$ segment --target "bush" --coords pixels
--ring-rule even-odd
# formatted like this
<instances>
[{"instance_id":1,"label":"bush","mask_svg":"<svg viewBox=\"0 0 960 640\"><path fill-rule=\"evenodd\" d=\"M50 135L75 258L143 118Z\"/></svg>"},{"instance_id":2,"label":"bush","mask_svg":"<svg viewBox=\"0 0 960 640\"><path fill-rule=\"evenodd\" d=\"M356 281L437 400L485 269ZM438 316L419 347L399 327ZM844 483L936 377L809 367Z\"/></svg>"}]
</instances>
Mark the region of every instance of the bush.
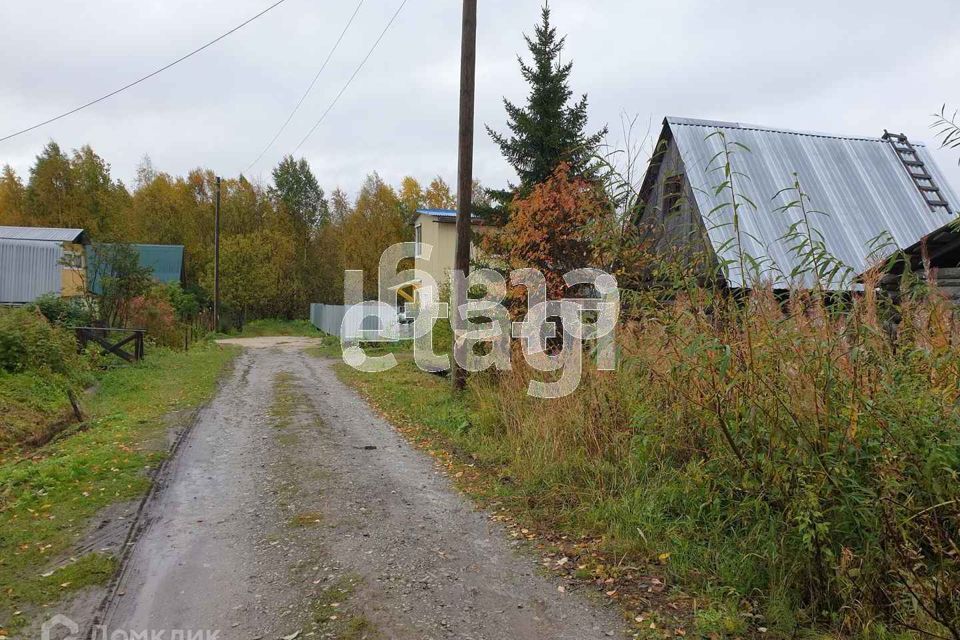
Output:
<instances>
[{"instance_id":1,"label":"bush","mask_svg":"<svg viewBox=\"0 0 960 640\"><path fill-rule=\"evenodd\" d=\"M64 298L56 294L50 293L39 298L30 306L36 309L52 323L65 327L90 326L94 315L89 305L85 300L78 298Z\"/></svg>"},{"instance_id":2,"label":"bush","mask_svg":"<svg viewBox=\"0 0 960 640\"><path fill-rule=\"evenodd\" d=\"M172 283L162 287L167 299L172 306L176 314L177 319L182 322L188 322L194 320L200 312L200 301L195 292L186 291L181 287L179 283Z\"/></svg>"},{"instance_id":3,"label":"bush","mask_svg":"<svg viewBox=\"0 0 960 640\"><path fill-rule=\"evenodd\" d=\"M152 277L152 268L140 266L138 252L129 245L121 244L93 245L90 259L91 287L95 290L99 287L98 307L100 319L110 327L125 327L129 317L131 304L134 299L146 295L154 285Z\"/></svg>"},{"instance_id":4,"label":"bush","mask_svg":"<svg viewBox=\"0 0 960 640\"><path fill-rule=\"evenodd\" d=\"M46 441L71 414L68 393L78 391L89 379L89 362L77 354L77 343L72 331L51 324L36 307L0 310L0 451L24 444L38 444Z\"/></svg>"},{"instance_id":5,"label":"bush","mask_svg":"<svg viewBox=\"0 0 960 640\"><path fill-rule=\"evenodd\" d=\"M616 374L587 370L576 394L549 403L527 397L526 387L533 374L521 366L496 378L479 376L474 380L478 422L488 437L503 441L511 455L510 472L533 503L563 513L616 547L646 558L668 552L673 576L708 592L732 594L734 603L753 601L767 616L770 628L789 636L799 627L822 625L866 636L888 626L960 638L960 332L952 311L936 294L886 310L870 294L842 308L796 292L785 305L763 289L736 303L720 291L679 291L670 303L644 309L634 328L620 330L621 366ZM892 338L888 328L893 310L900 319Z\"/></svg>"},{"instance_id":6,"label":"bush","mask_svg":"<svg viewBox=\"0 0 960 640\"><path fill-rule=\"evenodd\" d=\"M23 308L0 311L0 369L12 373L18 373L26 371L47 371L72 376L83 368L82 359L78 356L75 336L70 331L54 326L36 309Z\"/></svg>"},{"instance_id":7,"label":"bush","mask_svg":"<svg viewBox=\"0 0 960 640\"><path fill-rule=\"evenodd\" d=\"M128 309L129 320L128 325L133 328L146 330L147 338L156 344L173 347L180 344L181 338L174 309L167 297L165 289L161 287L156 287L145 295L134 298L129 302Z\"/></svg>"}]
</instances>

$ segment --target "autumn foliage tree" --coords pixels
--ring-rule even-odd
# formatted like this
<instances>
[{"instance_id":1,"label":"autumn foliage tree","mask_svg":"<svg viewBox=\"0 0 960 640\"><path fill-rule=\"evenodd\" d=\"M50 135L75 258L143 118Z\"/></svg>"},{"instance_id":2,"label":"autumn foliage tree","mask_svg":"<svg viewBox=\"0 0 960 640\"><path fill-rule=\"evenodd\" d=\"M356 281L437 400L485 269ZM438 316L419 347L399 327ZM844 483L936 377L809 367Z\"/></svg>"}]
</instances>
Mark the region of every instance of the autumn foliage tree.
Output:
<instances>
[{"instance_id":1,"label":"autumn foliage tree","mask_svg":"<svg viewBox=\"0 0 960 640\"><path fill-rule=\"evenodd\" d=\"M371 174L366 180L351 212L344 219L342 231L345 269L363 270L364 294L369 298L376 297L378 289L378 271L381 254L388 247L396 243L412 240L412 231L401 200L396 191L376 174Z\"/></svg>"},{"instance_id":2,"label":"autumn foliage tree","mask_svg":"<svg viewBox=\"0 0 960 640\"><path fill-rule=\"evenodd\" d=\"M392 244L412 239L412 221L419 207L451 208L456 200L448 184L439 176L422 185L415 177L405 177L396 189L372 172L353 196L338 188L331 190L329 200L306 159L286 156L271 173L272 182L264 184L243 177L223 177L221 187L221 308L228 319L307 318L310 303L340 304L343 300L344 269L362 269L365 273L365 290L369 297L377 294L377 270L381 253ZM88 146L67 152L52 141L42 148L24 180L10 166L0 166L0 225L73 227L85 229L94 243L141 244L173 244L184 245L185 291L208 308L213 291L215 172L200 167L180 176L161 171L146 155L136 170L131 190L111 176L111 166Z\"/></svg>"},{"instance_id":3,"label":"autumn foliage tree","mask_svg":"<svg viewBox=\"0 0 960 640\"><path fill-rule=\"evenodd\" d=\"M590 225L608 214L603 193L596 184L584 178L572 175L567 163L560 163L546 181L533 187L529 195L513 200L509 224L488 238L486 250L505 259L512 269L535 268L544 274L549 299L562 298L567 290L563 278L568 271L595 265L595 251L590 232Z\"/></svg>"},{"instance_id":4,"label":"autumn foliage tree","mask_svg":"<svg viewBox=\"0 0 960 640\"><path fill-rule=\"evenodd\" d=\"M0 213L5 219L5 224L17 226L22 225L27 219L25 211L25 188L22 181L9 165L4 165L0 177Z\"/></svg>"}]
</instances>

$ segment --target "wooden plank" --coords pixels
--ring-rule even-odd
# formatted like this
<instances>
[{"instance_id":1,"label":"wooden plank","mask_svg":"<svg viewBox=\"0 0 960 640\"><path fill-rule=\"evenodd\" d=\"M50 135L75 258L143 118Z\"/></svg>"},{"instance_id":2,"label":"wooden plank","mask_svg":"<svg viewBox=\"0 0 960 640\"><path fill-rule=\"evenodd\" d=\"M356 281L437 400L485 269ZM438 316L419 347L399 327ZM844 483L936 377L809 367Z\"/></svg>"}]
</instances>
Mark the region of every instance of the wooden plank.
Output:
<instances>
[{"instance_id":1,"label":"wooden plank","mask_svg":"<svg viewBox=\"0 0 960 640\"><path fill-rule=\"evenodd\" d=\"M103 348L103 354L113 354L130 363L141 360L144 355L144 330L135 330L107 328L77 327L76 331L80 347L85 348L91 341ZM110 341L106 336L117 333L128 333L128 335L115 342ZM123 347L133 342L133 353L127 352Z\"/></svg>"},{"instance_id":2,"label":"wooden plank","mask_svg":"<svg viewBox=\"0 0 960 640\"><path fill-rule=\"evenodd\" d=\"M127 361L132 363L134 360L133 356L119 348L121 345L114 345L110 343L104 338L97 336L92 336L92 339L104 349L104 354L111 353Z\"/></svg>"}]
</instances>

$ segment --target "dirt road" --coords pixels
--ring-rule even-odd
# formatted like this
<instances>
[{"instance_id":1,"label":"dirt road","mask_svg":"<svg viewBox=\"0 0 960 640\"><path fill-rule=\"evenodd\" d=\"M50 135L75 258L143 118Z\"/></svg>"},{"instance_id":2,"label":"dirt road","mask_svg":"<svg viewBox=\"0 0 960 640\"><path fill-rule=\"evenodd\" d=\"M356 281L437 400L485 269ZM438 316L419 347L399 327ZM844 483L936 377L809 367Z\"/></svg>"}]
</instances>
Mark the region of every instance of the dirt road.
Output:
<instances>
[{"instance_id":1,"label":"dirt road","mask_svg":"<svg viewBox=\"0 0 960 640\"><path fill-rule=\"evenodd\" d=\"M338 638L591 639L621 635L616 614L573 594L559 591L558 584L538 573L535 559L519 553L500 528L458 494L430 458L411 447L333 374L332 362L305 354L303 339L259 339L251 340L215 399L207 406L159 481L164 484L146 510L147 526L135 544L103 616L108 634L115 631L167 630L167 634L219 630L218 639Z\"/></svg>"}]
</instances>

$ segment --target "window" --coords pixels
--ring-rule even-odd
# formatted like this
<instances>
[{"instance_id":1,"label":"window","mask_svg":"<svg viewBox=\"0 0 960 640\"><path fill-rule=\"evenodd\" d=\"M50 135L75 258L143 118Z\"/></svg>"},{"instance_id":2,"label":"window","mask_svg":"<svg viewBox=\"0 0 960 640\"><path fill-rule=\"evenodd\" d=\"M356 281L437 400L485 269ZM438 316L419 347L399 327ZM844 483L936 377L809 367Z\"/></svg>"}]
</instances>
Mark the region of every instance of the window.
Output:
<instances>
[{"instance_id":1,"label":"window","mask_svg":"<svg viewBox=\"0 0 960 640\"><path fill-rule=\"evenodd\" d=\"M66 268L70 269L79 270L83 268L83 258L82 254L72 251L66 250L64 253L61 260L61 264Z\"/></svg>"},{"instance_id":2,"label":"window","mask_svg":"<svg viewBox=\"0 0 960 640\"><path fill-rule=\"evenodd\" d=\"M418 224L415 227L414 235L415 251L415 257L421 257L422 253L421 249L422 245L422 226Z\"/></svg>"},{"instance_id":3,"label":"window","mask_svg":"<svg viewBox=\"0 0 960 640\"><path fill-rule=\"evenodd\" d=\"M683 197L684 183L684 174L675 174L667 177L664 182L663 197L663 208L662 213L666 215L675 212L680 206Z\"/></svg>"}]
</instances>

